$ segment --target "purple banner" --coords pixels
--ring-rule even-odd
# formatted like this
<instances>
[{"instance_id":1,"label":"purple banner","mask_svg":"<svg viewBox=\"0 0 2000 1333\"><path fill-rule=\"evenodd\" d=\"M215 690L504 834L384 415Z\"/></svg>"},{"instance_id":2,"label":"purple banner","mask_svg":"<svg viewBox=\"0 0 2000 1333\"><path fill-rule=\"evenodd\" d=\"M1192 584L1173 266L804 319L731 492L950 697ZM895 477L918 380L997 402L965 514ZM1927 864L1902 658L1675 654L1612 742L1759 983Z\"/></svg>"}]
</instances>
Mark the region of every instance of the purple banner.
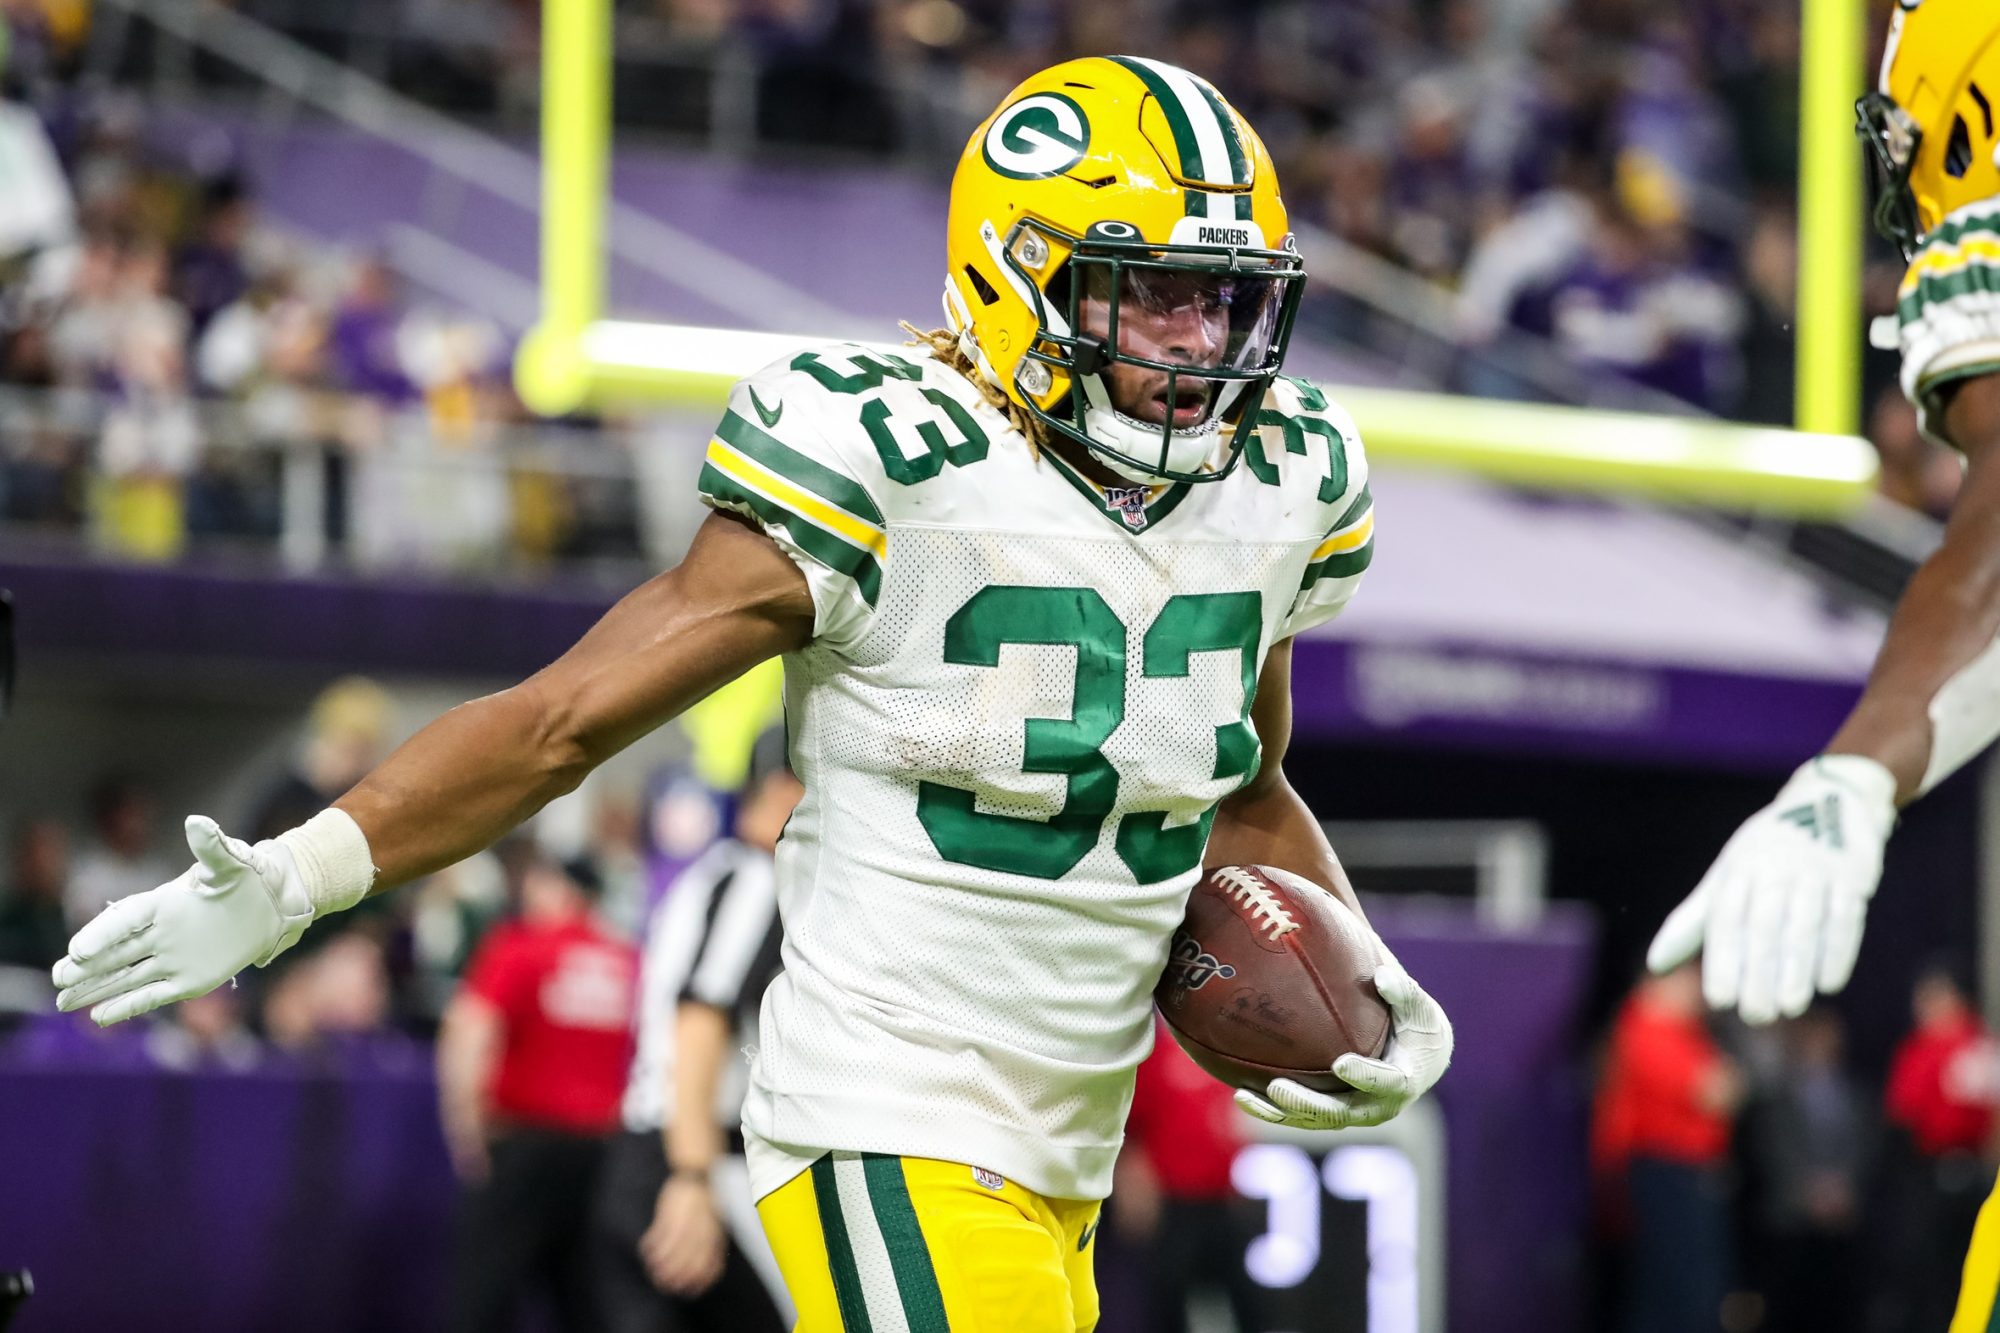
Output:
<instances>
[{"instance_id":1,"label":"purple banner","mask_svg":"<svg viewBox=\"0 0 2000 1333\"><path fill-rule=\"evenodd\" d=\"M24 685L30 685L44 653L140 658L153 657L315 666L341 671L520 677L539 669L575 642L623 590L587 585L502 589L402 575L390 580L326 576L281 578L183 565L169 568L71 562L32 563L0 559L0 586L13 590Z\"/></svg>"},{"instance_id":2,"label":"purple banner","mask_svg":"<svg viewBox=\"0 0 2000 1333\"><path fill-rule=\"evenodd\" d=\"M1296 735L1303 740L1455 746L1758 769L1786 769L1816 751L1834 731L1859 692L1855 684L1546 655L1452 643L1375 643L1309 636L1297 644L1293 683ZM0 560L0 586L13 589L27 684L45 653L249 661L350 670L519 678L564 652L622 591L588 584L502 589L413 579L276 578L231 571Z\"/></svg>"},{"instance_id":3,"label":"purple banner","mask_svg":"<svg viewBox=\"0 0 2000 1333\"><path fill-rule=\"evenodd\" d=\"M1386 644L1308 637L1296 645L1293 678L1295 728L1302 737L1568 754L1637 762L1689 763L1746 769L1789 768L1818 751L1837 728L1859 695L1859 684L1558 656L1454 643Z\"/></svg>"},{"instance_id":4,"label":"purple banner","mask_svg":"<svg viewBox=\"0 0 2000 1333\"><path fill-rule=\"evenodd\" d=\"M38 1291L16 1322L17 1333L96 1333L116 1329L173 1330L420 1333L441 1326L452 1195L426 1053L406 1046L394 1071L364 1058L322 1073L287 1064L262 1073L181 1075L154 1070L133 1058L132 1041L40 1032L0 1059L0 1267L27 1267Z\"/></svg>"}]
</instances>

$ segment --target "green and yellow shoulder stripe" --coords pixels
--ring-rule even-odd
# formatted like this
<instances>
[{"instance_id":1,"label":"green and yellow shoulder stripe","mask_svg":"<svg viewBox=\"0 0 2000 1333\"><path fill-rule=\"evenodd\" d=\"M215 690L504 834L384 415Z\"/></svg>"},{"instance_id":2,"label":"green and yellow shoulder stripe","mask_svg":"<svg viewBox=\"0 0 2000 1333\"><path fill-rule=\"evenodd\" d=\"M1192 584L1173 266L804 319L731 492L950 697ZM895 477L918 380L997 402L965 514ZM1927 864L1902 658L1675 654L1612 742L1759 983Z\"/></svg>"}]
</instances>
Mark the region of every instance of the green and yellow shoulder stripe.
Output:
<instances>
[{"instance_id":1,"label":"green and yellow shoulder stripe","mask_svg":"<svg viewBox=\"0 0 2000 1333\"><path fill-rule=\"evenodd\" d=\"M1992 296L2000 291L2000 208L1989 210L1962 210L1945 221L1929 237L1907 271L1899 291L1899 318L1904 325L1914 324L1941 307L1970 296Z\"/></svg>"},{"instance_id":2,"label":"green and yellow shoulder stripe","mask_svg":"<svg viewBox=\"0 0 2000 1333\"><path fill-rule=\"evenodd\" d=\"M1905 392L1919 405L1920 421L1928 434L1939 407L1939 395L1948 385L1968 378L2000 372L2000 337L1992 331L2000 326L2000 201L1989 200L1966 206L1949 217L1930 234L1908 269L1900 289L1897 314L1903 361L1901 380Z\"/></svg>"},{"instance_id":3,"label":"green and yellow shoulder stripe","mask_svg":"<svg viewBox=\"0 0 2000 1333\"><path fill-rule=\"evenodd\" d=\"M888 536L883 514L864 486L840 470L830 451L817 450L800 430L789 444L751 416L765 417L775 405L778 414L784 409L777 386L746 381L738 386L707 450L699 481L700 494L707 504L746 514L821 566L852 581L867 606L873 609L879 597ZM795 410L794 419L804 425L804 410Z\"/></svg>"},{"instance_id":4,"label":"green and yellow shoulder stripe","mask_svg":"<svg viewBox=\"0 0 2000 1333\"><path fill-rule=\"evenodd\" d=\"M1324 580L1350 578L1366 570L1373 559L1375 518L1371 493L1368 483L1364 481L1358 493L1341 513L1324 539L1311 553L1301 583L1302 592Z\"/></svg>"}]
</instances>

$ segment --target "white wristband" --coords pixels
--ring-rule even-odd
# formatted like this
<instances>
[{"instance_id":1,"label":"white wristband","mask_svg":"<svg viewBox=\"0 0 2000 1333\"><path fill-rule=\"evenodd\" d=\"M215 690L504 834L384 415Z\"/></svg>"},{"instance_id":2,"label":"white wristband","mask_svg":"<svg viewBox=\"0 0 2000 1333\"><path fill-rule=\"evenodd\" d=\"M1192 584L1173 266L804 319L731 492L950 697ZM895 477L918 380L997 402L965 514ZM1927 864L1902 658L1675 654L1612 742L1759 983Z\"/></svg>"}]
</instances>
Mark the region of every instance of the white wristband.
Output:
<instances>
[{"instance_id":1,"label":"white wristband","mask_svg":"<svg viewBox=\"0 0 2000 1333\"><path fill-rule=\"evenodd\" d=\"M329 808L297 827L280 834L276 840L291 853L316 918L352 907L367 895L377 875L364 833L351 817L337 808Z\"/></svg>"},{"instance_id":2,"label":"white wristband","mask_svg":"<svg viewBox=\"0 0 2000 1333\"><path fill-rule=\"evenodd\" d=\"M1813 773L1826 780L1846 788L1862 799L1867 809L1877 813L1886 813L1888 824L1893 826L1898 782L1893 773L1879 761L1863 755L1834 752L1818 755L1799 771ZM1886 837L1887 827L1882 830Z\"/></svg>"}]
</instances>

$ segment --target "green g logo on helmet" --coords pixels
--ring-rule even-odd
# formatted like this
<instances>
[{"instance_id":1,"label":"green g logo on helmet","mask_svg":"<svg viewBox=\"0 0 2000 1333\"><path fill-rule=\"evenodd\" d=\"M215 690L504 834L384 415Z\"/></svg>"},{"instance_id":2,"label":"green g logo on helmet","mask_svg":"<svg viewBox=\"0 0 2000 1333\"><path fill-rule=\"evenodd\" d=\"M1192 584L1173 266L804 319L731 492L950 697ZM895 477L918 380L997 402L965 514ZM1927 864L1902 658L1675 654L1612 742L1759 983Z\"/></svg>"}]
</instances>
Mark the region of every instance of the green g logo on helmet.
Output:
<instances>
[{"instance_id":1,"label":"green g logo on helmet","mask_svg":"<svg viewBox=\"0 0 2000 1333\"><path fill-rule=\"evenodd\" d=\"M999 174L1019 180L1043 179L1061 175L1081 161L1088 149L1090 137L1089 121L1076 101L1058 93L1040 93L1024 98L997 115L984 137L982 150L986 163Z\"/></svg>"}]
</instances>

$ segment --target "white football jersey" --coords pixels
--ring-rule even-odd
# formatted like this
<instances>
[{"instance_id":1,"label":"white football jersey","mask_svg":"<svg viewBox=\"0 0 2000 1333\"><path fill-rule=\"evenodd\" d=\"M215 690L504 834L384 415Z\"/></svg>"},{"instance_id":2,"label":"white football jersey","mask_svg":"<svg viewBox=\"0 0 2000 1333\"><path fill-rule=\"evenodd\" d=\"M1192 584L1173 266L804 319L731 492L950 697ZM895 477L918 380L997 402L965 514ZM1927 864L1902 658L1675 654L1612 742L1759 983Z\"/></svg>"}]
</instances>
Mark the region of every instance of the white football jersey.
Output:
<instances>
[{"instance_id":1,"label":"white football jersey","mask_svg":"<svg viewBox=\"0 0 2000 1333\"><path fill-rule=\"evenodd\" d=\"M753 517L805 572L817 608L814 642L784 662L792 761L807 790L777 852L784 968L767 993L744 1120L757 1194L772 1191L826 1150L870 1151L968 1162L1056 1198L1106 1196L1138 1063L1151 1047L1151 994L1199 867L1216 804L1248 780L1260 758L1249 710L1264 656L1273 644L1337 614L1373 552L1366 463L1350 420L1303 382L1274 385L1241 465L1222 482L1107 491L1028 443L966 378L921 350L893 355L840 344L798 354L738 384L700 476L706 503Z\"/></svg>"}]
</instances>

